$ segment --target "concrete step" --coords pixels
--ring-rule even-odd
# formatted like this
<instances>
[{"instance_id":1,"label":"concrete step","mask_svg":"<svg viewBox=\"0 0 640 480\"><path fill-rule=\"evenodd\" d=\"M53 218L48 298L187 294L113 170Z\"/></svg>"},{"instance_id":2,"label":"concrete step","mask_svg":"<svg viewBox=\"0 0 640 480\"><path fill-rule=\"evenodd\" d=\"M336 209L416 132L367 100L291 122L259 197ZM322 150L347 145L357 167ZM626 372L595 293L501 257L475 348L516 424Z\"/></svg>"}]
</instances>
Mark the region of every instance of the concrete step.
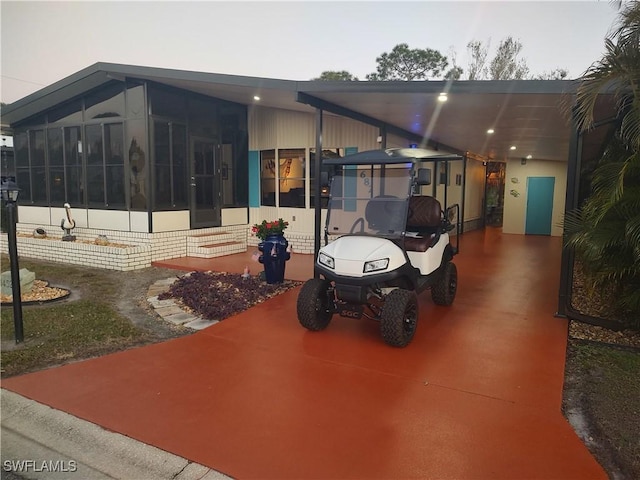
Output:
<instances>
[{"instance_id":1,"label":"concrete step","mask_svg":"<svg viewBox=\"0 0 640 480\"><path fill-rule=\"evenodd\" d=\"M236 241L236 238L233 233L229 232L221 231L219 232L195 234L187 236L187 248L192 246L199 247L206 245L216 244L225 242Z\"/></svg>"},{"instance_id":2,"label":"concrete step","mask_svg":"<svg viewBox=\"0 0 640 480\"><path fill-rule=\"evenodd\" d=\"M224 256L248 251L246 242L232 240L230 241L220 241L203 245L187 245L187 255L192 257L205 258L211 258Z\"/></svg>"}]
</instances>

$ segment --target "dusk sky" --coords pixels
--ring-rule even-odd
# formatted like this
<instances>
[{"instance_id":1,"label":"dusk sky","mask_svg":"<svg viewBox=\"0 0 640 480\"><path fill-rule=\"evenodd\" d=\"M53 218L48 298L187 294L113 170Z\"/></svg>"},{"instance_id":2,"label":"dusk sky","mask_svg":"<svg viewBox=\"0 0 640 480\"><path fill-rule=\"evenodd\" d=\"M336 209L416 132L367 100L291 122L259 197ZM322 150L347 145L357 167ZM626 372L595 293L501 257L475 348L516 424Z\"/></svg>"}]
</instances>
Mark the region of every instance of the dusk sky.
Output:
<instances>
[{"instance_id":1,"label":"dusk sky","mask_svg":"<svg viewBox=\"0 0 640 480\"><path fill-rule=\"evenodd\" d=\"M457 64L466 71L468 66L467 43L472 40L490 41L490 57L499 41L511 35L523 44L522 55L534 75L560 68L568 69L570 78L577 78L604 53L604 39L617 18L617 8L609 1L577 1L497 2L493 1L327 2L323 1L245 2L180 1L105 2L85 1L14 2L2 0L0 4L1 24L1 101L11 103L97 62L106 62L281 79L308 80L327 70L346 70L362 79L376 70L376 57L400 43L407 43L410 48L432 48L449 57L455 51Z\"/></svg>"}]
</instances>

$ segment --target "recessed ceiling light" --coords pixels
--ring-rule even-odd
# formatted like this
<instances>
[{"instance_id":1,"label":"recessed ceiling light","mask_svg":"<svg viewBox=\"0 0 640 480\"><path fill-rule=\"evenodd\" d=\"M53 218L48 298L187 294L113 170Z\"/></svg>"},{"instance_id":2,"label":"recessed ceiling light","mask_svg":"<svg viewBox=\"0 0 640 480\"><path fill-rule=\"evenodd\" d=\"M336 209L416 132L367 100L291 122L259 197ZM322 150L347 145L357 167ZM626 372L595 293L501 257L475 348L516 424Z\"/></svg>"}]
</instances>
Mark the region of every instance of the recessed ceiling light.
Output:
<instances>
[{"instance_id":1,"label":"recessed ceiling light","mask_svg":"<svg viewBox=\"0 0 640 480\"><path fill-rule=\"evenodd\" d=\"M494 133L494 129L491 128L487 130L487 134L492 134Z\"/></svg>"},{"instance_id":2,"label":"recessed ceiling light","mask_svg":"<svg viewBox=\"0 0 640 480\"><path fill-rule=\"evenodd\" d=\"M254 95L253 99L256 101L260 101L261 97L260 99L260 96L256 95Z\"/></svg>"},{"instance_id":3,"label":"recessed ceiling light","mask_svg":"<svg viewBox=\"0 0 640 480\"><path fill-rule=\"evenodd\" d=\"M514 145L513 144L510 148L511 151L516 150L516 146Z\"/></svg>"}]
</instances>

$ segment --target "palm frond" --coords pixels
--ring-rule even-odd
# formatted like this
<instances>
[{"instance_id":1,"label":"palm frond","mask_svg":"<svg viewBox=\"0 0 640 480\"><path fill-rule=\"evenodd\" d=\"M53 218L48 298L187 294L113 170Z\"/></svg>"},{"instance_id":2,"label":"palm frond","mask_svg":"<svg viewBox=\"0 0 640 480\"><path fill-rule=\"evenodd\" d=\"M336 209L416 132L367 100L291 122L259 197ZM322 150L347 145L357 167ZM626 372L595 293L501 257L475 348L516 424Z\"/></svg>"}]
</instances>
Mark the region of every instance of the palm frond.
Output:
<instances>
[{"instance_id":1,"label":"palm frond","mask_svg":"<svg viewBox=\"0 0 640 480\"><path fill-rule=\"evenodd\" d=\"M634 258L640 250L640 209L637 214L633 217L627 220L625 227L625 234L627 243L631 246L634 251Z\"/></svg>"}]
</instances>

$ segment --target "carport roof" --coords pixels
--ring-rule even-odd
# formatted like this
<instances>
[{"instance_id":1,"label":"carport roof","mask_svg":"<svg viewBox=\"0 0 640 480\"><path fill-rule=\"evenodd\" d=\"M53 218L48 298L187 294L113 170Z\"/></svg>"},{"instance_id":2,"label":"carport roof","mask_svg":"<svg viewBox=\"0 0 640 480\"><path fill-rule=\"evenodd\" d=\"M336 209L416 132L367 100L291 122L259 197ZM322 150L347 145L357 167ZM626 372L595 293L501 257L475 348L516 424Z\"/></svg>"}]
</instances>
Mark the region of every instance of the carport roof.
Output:
<instances>
[{"instance_id":1,"label":"carport roof","mask_svg":"<svg viewBox=\"0 0 640 480\"><path fill-rule=\"evenodd\" d=\"M529 155L537 159L567 161L571 127L562 108L563 103L570 102L576 87L576 81L551 80L486 81L342 82L282 80L105 63L97 63L3 108L3 124L13 125L110 81L131 78L147 80L242 104L311 112L318 108L330 113L348 116L374 125L389 133L401 135L412 143L419 143L424 138L430 139L429 143L454 152L470 152L492 159L522 158ZM438 98L442 92L447 93L447 102L440 102ZM493 128L494 134L486 133Z\"/></svg>"}]
</instances>

